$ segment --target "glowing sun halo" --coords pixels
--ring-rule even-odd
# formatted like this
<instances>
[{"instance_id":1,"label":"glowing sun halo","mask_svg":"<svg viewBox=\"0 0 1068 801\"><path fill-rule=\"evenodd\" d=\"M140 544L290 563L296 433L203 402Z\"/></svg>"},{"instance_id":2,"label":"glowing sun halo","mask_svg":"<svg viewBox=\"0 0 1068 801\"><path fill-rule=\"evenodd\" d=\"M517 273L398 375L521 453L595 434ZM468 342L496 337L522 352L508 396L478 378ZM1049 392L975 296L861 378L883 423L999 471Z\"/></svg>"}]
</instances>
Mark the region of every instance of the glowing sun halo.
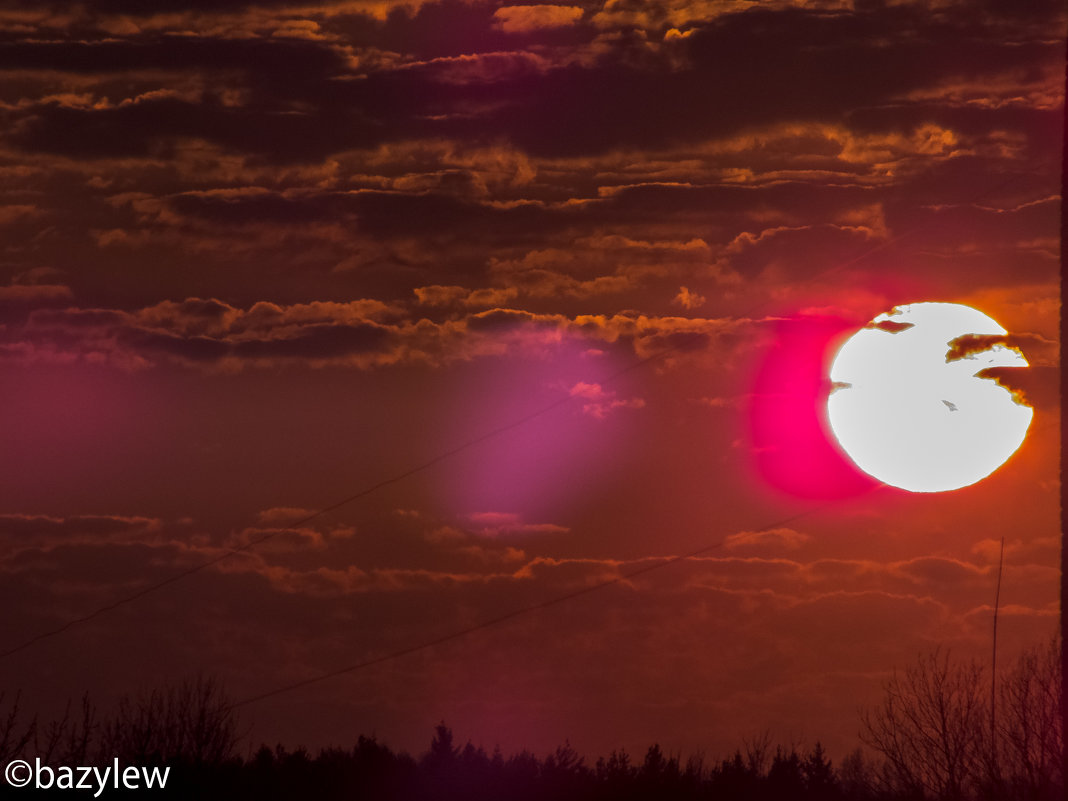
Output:
<instances>
[{"instance_id":1,"label":"glowing sun halo","mask_svg":"<svg viewBox=\"0 0 1068 801\"><path fill-rule=\"evenodd\" d=\"M976 346L958 358L950 357L951 343L968 342L960 337L999 337L1008 333L988 315L964 305L932 302L900 306L878 317L847 340L835 357L829 373L834 386L828 399L828 419L837 441L858 467L881 482L915 492L936 492L962 488L985 478L1005 462L1024 441L1034 410L1018 402L1011 392L991 378L978 376L978 372L994 367L1028 367L1028 363L1019 351L1002 344L974 340Z\"/></svg>"}]
</instances>

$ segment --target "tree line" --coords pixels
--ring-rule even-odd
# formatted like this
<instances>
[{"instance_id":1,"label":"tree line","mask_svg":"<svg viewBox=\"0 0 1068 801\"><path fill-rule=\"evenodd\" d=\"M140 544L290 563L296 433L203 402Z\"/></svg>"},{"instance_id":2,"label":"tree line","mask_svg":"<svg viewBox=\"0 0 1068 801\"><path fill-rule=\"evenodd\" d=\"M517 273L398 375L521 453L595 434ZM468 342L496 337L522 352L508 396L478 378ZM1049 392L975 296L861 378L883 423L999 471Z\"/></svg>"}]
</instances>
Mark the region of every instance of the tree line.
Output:
<instances>
[{"instance_id":1,"label":"tree line","mask_svg":"<svg viewBox=\"0 0 1068 801\"><path fill-rule=\"evenodd\" d=\"M834 764L821 746L773 746L769 735L748 739L730 756L716 760L666 753L655 743L639 759L620 749L590 762L566 743L541 758L526 750L508 756L467 743L460 746L444 721L436 726L426 752L418 756L394 751L374 737L360 736L354 746L324 748L316 753L280 745L249 751L238 716L217 679L200 677L123 699L104 717L87 696L47 724L23 715L18 696L0 696L0 766L20 758L52 766L108 764L117 757L123 765L168 765L173 769L166 790L151 790L153 797L212 799L372 799L384 801L546 801L1059 801L1064 797L1059 641L1026 651L994 681L979 663L955 660L942 649L926 654L885 682L882 703L861 712L859 736L864 744ZM36 797L71 797L71 790L21 790Z\"/></svg>"}]
</instances>

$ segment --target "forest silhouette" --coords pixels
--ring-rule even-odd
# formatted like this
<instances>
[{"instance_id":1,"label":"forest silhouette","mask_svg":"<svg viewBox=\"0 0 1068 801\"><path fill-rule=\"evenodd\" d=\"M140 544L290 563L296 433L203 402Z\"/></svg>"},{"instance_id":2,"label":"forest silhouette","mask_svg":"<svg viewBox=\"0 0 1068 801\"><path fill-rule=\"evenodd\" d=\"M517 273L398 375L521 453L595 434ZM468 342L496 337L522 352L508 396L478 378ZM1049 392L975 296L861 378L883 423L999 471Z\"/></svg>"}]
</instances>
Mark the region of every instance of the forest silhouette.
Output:
<instances>
[{"instance_id":1,"label":"forest silhouette","mask_svg":"<svg viewBox=\"0 0 1068 801\"><path fill-rule=\"evenodd\" d=\"M467 742L460 746L445 721L434 727L428 750L417 757L393 749L373 736L360 736L352 747L327 747L313 754L303 747L266 746L251 750L236 708L216 678L202 676L123 699L104 717L87 696L47 724L23 712L19 695L0 695L0 763L21 759L53 767L81 765L169 766L166 788L130 790L107 788L99 794L191 799L372 799L386 801L934 801L1058 801L1063 798L1060 645L1056 639L1024 652L993 681L979 663L956 660L938 648L885 681L882 704L859 713L860 746L834 763L818 741L811 747L774 745L768 733L747 739L729 756L716 760L668 753L653 743L640 759L621 749L589 761L566 742L541 758L527 750L508 755ZM54 786L18 790L30 797L92 797L95 789L64 789ZM17 792L4 784L1 794Z\"/></svg>"}]
</instances>

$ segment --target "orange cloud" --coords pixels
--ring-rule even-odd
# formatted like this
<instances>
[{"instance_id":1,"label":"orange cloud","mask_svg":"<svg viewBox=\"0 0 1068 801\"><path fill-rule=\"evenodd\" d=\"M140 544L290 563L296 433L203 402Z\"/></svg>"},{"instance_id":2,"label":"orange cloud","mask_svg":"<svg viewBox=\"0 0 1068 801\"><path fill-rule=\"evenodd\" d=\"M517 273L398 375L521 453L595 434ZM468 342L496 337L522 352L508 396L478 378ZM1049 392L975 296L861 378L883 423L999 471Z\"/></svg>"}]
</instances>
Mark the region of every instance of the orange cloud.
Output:
<instances>
[{"instance_id":1,"label":"orange cloud","mask_svg":"<svg viewBox=\"0 0 1068 801\"><path fill-rule=\"evenodd\" d=\"M517 5L498 8L494 13L494 23L497 28L507 33L528 33L543 29L569 26L579 21L584 13L581 7L557 5Z\"/></svg>"},{"instance_id":2,"label":"orange cloud","mask_svg":"<svg viewBox=\"0 0 1068 801\"><path fill-rule=\"evenodd\" d=\"M551 523L532 523L524 522L519 514L512 513L490 512L481 512L467 515L466 519L474 526L474 530L477 535L495 537L504 534L550 534L567 533L569 528Z\"/></svg>"},{"instance_id":3,"label":"orange cloud","mask_svg":"<svg viewBox=\"0 0 1068 801\"><path fill-rule=\"evenodd\" d=\"M419 305L443 307L457 305L468 308L485 308L505 305L519 296L518 287L509 287L469 289L459 286L449 286L433 285L413 288Z\"/></svg>"},{"instance_id":4,"label":"orange cloud","mask_svg":"<svg viewBox=\"0 0 1068 801\"><path fill-rule=\"evenodd\" d=\"M725 546L728 550L749 549L760 550L764 549L777 550L795 550L800 548L811 541L811 536L791 529L783 528L776 528L750 532L741 532L728 536L725 541Z\"/></svg>"},{"instance_id":5,"label":"orange cloud","mask_svg":"<svg viewBox=\"0 0 1068 801\"><path fill-rule=\"evenodd\" d=\"M706 303L706 298L694 292L683 286L673 300L674 303L686 309L691 310L700 307Z\"/></svg>"},{"instance_id":6,"label":"orange cloud","mask_svg":"<svg viewBox=\"0 0 1068 801\"><path fill-rule=\"evenodd\" d=\"M584 399L583 412L598 419L603 419L610 413L618 409L639 409L645 407L645 401L640 398L619 399L615 397L616 392L606 392L600 384L579 382L570 387L569 394L573 397Z\"/></svg>"},{"instance_id":7,"label":"orange cloud","mask_svg":"<svg viewBox=\"0 0 1068 801\"><path fill-rule=\"evenodd\" d=\"M144 542L160 543L164 527L163 521L157 518L116 515L75 515L64 517L45 515L11 514L0 514L0 531L4 538L4 550L9 555L28 549L49 551L55 548L87 544L108 544L121 543L134 544Z\"/></svg>"}]
</instances>

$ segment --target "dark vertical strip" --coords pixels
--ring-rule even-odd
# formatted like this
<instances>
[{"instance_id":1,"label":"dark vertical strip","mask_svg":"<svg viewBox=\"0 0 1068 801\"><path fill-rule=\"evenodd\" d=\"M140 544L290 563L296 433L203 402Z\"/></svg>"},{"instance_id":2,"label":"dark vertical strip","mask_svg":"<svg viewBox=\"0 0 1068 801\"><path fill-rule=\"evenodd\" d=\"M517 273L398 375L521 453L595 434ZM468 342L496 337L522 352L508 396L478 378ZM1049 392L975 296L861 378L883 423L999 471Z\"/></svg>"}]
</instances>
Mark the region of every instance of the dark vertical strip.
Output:
<instances>
[{"instance_id":1,"label":"dark vertical strip","mask_svg":"<svg viewBox=\"0 0 1068 801\"><path fill-rule=\"evenodd\" d=\"M1064 369L1063 349L1068 337L1068 322L1066 318L1066 306L1065 267L1068 262L1068 217L1065 200L1068 195L1068 52L1066 52L1065 75L1065 93L1062 99L1064 126L1062 133L1062 178L1061 233L1060 328L1062 390L1061 395L1061 435L1062 441L1060 453L1061 518L1062 536L1061 559L1061 681L1062 753L1062 784L1068 790L1068 628L1065 623L1068 610L1068 546L1065 539L1065 511L1068 504L1068 492L1065 487L1064 456L1068 439L1068 415L1065 410L1063 383Z\"/></svg>"}]
</instances>

